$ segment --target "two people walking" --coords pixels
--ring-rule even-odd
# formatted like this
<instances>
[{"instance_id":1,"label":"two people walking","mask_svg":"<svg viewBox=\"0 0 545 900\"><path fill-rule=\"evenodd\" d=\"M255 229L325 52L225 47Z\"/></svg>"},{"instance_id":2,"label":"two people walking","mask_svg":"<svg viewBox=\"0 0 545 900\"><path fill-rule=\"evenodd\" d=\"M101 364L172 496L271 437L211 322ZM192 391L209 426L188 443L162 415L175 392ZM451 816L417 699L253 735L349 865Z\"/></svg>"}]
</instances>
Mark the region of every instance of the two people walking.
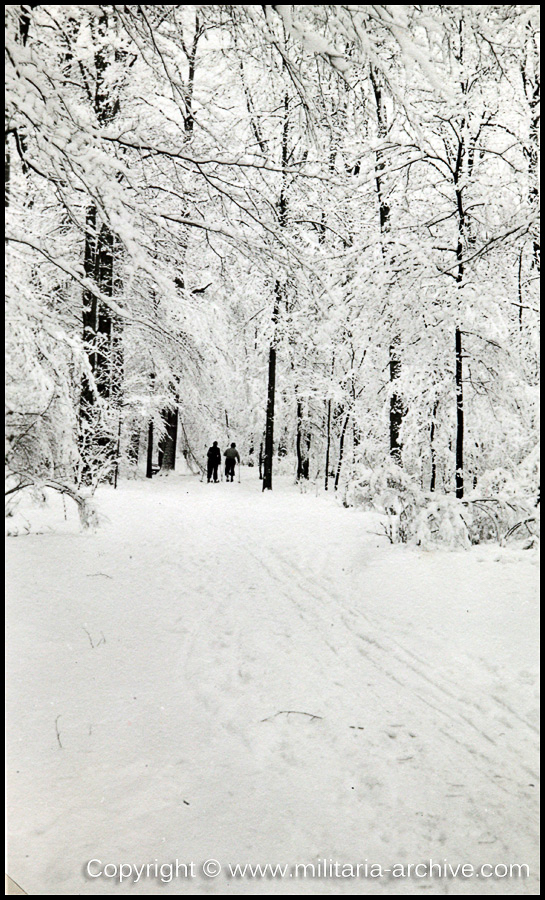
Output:
<instances>
[{"instance_id":1,"label":"two people walking","mask_svg":"<svg viewBox=\"0 0 545 900\"><path fill-rule=\"evenodd\" d=\"M218 481L218 468L221 462L221 452L218 446L218 442L214 441L212 446L208 449L207 456L207 479L209 484L213 480L216 484ZM225 480L233 482L237 460L240 466L240 456L234 442L224 451L225 463Z\"/></svg>"}]
</instances>

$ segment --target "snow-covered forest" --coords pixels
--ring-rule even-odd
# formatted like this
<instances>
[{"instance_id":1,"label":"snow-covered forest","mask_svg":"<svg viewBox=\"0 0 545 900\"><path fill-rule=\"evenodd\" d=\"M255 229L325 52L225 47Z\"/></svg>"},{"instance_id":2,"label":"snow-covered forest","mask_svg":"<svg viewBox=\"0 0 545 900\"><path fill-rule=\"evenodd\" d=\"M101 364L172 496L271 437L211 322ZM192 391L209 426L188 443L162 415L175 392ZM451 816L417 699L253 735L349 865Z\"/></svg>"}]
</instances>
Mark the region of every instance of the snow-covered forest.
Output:
<instances>
[{"instance_id":1,"label":"snow-covered forest","mask_svg":"<svg viewBox=\"0 0 545 900\"><path fill-rule=\"evenodd\" d=\"M459 540L497 536L532 515L537 493L536 409L538 276L538 145L539 93L537 6L421 7L31 6L7 7L7 104L6 159L9 489L48 484L79 498L102 481L182 464L198 472L211 436L237 440L245 462L261 466L264 488L272 488L275 470L340 493L345 504L368 504L392 490L392 508L406 513L396 538L459 531ZM514 516L499 502L509 497L521 504Z\"/></svg>"},{"instance_id":2,"label":"snow-covered forest","mask_svg":"<svg viewBox=\"0 0 545 900\"><path fill-rule=\"evenodd\" d=\"M108 879L81 878L83 861L229 857L229 862L371 857L388 861L437 857L470 862L469 845L501 864L534 860L535 593L539 511L538 389L539 233L539 7L535 5L127 5L27 5L6 6L5 214L6 218L6 506L11 585L12 763L15 871L31 893L107 893ZM294 882L203 880L170 892L287 893ZM419 884L357 885L298 881L298 893L419 892ZM223 451L234 443L240 455L233 487L223 481ZM205 806L176 793L175 746L185 791L197 796L206 770ZM67 844L65 813L77 848L69 867L51 857ZM221 485L211 488L208 447L219 442ZM354 737L378 767L359 784L362 764ZM436 799L447 781L471 806ZM319 802L312 789L327 770L337 774ZM503 893L535 892L529 880L501 883ZM262 792L267 813L258 807L259 779L272 765L275 777ZM78 789L90 795L89 825L80 822ZM462 883L462 893L492 892L495 882ZM368 849L355 824L358 809L372 834ZM170 891L142 883L117 888L137 893ZM50 784L34 805L42 765ZM229 803L240 799L242 822L235 828ZM177 823L181 811L192 818L182 841ZM440 894L452 891L447 880L431 883ZM22 703L29 711L28 726L18 722ZM458 743L437 735L455 727ZM40 865L29 870L27 843ZM165 813L173 789L177 814ZM288 790L286 825L281 799Z\"/></svg>"}]
</instances>

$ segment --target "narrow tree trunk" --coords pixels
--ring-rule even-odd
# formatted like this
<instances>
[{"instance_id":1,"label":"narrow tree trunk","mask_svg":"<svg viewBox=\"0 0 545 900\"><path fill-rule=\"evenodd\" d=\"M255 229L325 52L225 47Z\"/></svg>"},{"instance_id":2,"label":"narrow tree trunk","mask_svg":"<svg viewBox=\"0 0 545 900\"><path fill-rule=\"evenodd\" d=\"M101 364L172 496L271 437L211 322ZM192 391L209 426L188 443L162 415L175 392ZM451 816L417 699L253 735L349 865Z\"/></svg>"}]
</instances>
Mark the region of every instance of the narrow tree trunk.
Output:
<instances>
[{"instance_id":1,"label":"narrow tree trunk","mask_svg":"<svg viewBox=\"0 0 545 900\"><path fill-rule=\"evenodd\" d=\"M11 163L10 150L8 144L8 139L6 136L5 141L5 208L8 208L10 204L10 190L11 168Z\"/></svg>"},{"instance_id":2,"label":"narrow tree trunk","mask_svg":"<svg viewBox=\"0 0 545 900\"><path fill-rule=\"evenodd\" d=\"M402 399L397 393L393 393L390 399L390 457L400 466L402 466L402 445L400 439L401 428L404 411ZM396 339L390 347L390 360L389 364L390 372L390 381L395 382L400 376L401 364L397 348L400 339Z\"/></svg>"},{"instance_id":3,"label":"narrow tree trunk","mask_svg":"<svg viewBox=\"0 0 545 900\"><path fill-rule=\"evenodd\" d=\"M179 411L177 406L173 412L172 421L172 448L173 452L172 461L172 470L175 470L176 466L176 456L178 440L178 431Z\"/></svg>"},{"instance_id":4,"label":"narrow tree trunk","mask_svg":"<svg viewBox=\"0 0 545 900\"><path fill-rule=\"evenodd\" d=\"M430 445L431 467L430 488L430 492L434 492L436 488L436 455L435 442L436 419L438 407L438 401L436 400L433 407L432 417L430 425Z\"/></svg>"},{"instance_id":5,"label":"narrow tree trunk","mask_svg":"<svg viewBox=\"0 0 545 900\"><path fill-rule=\"evenodd\" d=\"M269 363L265 439L265 452L262 490L272 490L272 479L274 440L274 417L276 373L276 329L282 295L282 289L279 279L275 282L274 297L274 305L272 318L273 324L273 335L269 351ZM289 97L287 91L284 95L284 114L281 155L282 183L277 209L279 226L282 228L286 226L287 216L286 173L288 162L288 125Z\"/></svg>"},{"instance_id":6,"label":"narrow tree trunk","mask_svg":"<svg viewBox=\"0 0 545 900\"><path fill-rule=\"evenodd\" d=\"M457 498L462 499L464 495L464 408L463 385L463 350L462 331L458 323L455 330L455 381L456 415L455 468L455 493ZM456 279L460 291L462 287L464 278L464 263L463 259L465 227L465 214L461 190L457 186L456 193L458 216L457 270ZM455 185L459 184L461 170L464 153L464 146L461 141L458 152L458 160L455 170Z\"/></svg>"},{"instance_id":7,"label":"narrow tree trunk","mask_svg":"<svg viewBox=\"0 0 545 900\"><path fill-rule=\"evenodd\" d=\"M310 459L311 437L310 433L307 432L305 440L306 448L303 463L303 468L302 473L305 480L309 480L310 466Z\"/></svg>"},{"instance_id":8,"label":"narrow tree trunk","mask_svg":"<svg viewBox=\"0 0 545 900\"><path fill-rule=\"evenodd\" d=\"M390 456L398 465L402 466L402 448L400 437L402 420L404 413L404 405L401 397L394 390L390 399L389 431L390 449ZM379 220L380 232L383 237L387 235L390 230L390 222L391 212L390 207L386 200L384 190L384 173L385 163L382 150L376 150L375 180L379 205ZM371 65L370 70L370 78L375 98L378 136L380 140L385 140L388 133L388 123L382 88L379 75ZM389 351L389 362L390 382L392 383L399 379L401 372L401 361L399 353L400 336L394 335ZM383 259L387 265L387 258L383 241L382 249Z\"/></svg>"},{"instance_id":9,"label":"narrow tree trunk","mask_svg":"<svg viewBox=\"0 0 545 900\"><path fill-rule=\"evenodd\" d=\"M326 492L328 489L330 460L331 430L331 399L328 399L327 404L326 440L325 472L325 480L324 485Z\"/></svg>"},{"instance_id":10,"label":"narrow tree trunk","mask_svg":"<svg viewBox=\"0 0 545 900\"><path fill-rule=\"evenodd\" d=\"M121 405L123 370L123 348L121 338L121 324L108 305L96 295L112 298L121 285L115 283L114 264L120 245L107 223L100 222L97 208L93 206L87 210L84 252L84 272L86 277L97 289L84 289L82 301L83 336L89 364L90 378L84 375L81 387L80 418L82 424L81 447L85 448L84 473L89 478L93 468L94 476L112 478L115 468L117 437L113 428L112 417L106 414ZM119 103L109 78L110 63L107 53L108 14L103 7L103 12L94 24L97 49L94 55L96 75L94 109L99 125L104 127L110 124L119 110Z\"/></svg>"},{"instance_id":11,"label":"narrow tree trunk","mask_svg":"<svg viewBox=\"0 0 545 900\"><path fill-rule=\"evenodd\" d=\"M186 56L188 68L188 75L185 87L183 120L185 140L189 141L193 135L194 127L194 112L193 105L198 45L203 33L203 29L199 12L195 9L194 18L194 31L191 43L184 44L183 48ZM179 410L167 407L160 412L164 423L165 435L159 445L159 464L163 470L175 470L179 414ZM187 238L187 232L182 237L179 259L179 274L174 280L180 290L184 290L186 285L184 269L188 243ZM186 209L184 215L188 213Z\"/></svg>"},{"instance_id":12,"label":"narrow tree trunk","mask_svg":"<svg viewBox=\"0 0 545 900\"><path fill-rule=\"evenodd\" d=\"M540 191L539 182L540 128L540 75L538 38L528 30L528 35L525 58L521 66L521 74L529 111L529 127L528 140L523 146L524 152L527 159L529 182L529 201L530 209L537 217L539 209L539 195ZM540 273L540 244L536 235L533 242L533 252L532 265Z\"/></svg>"},{"instance_id":13,"label":"narrow tree trunk","mask_svg":"<svg viewBox=\"0 0 545 900\"><path fill-rule=\"evenodd\" d=\"M297 482L301 479L308 480L309 476L310 455L311 437L308 431L308 428L304 428L303 419L303 403L299 398L297 401L297 421L296 444L297 466Z\"/></svg>"},{"instance_id":14,"label":"narrow tree trunk","mask_svg":"<svg viewBox=\"0 0 545 900\"><path fill-rule=\"evenodd\" d=\"M275 336L273 333L273 338L269 350L269 358L268 381L265 438L265 442L263 466L263 490L272 490L272 478L274 443L275 388L276 380L276 355ZM275 303L273 311L273 322L275 326L278 318L280 294L280 287L279 282L276 282L275 289Z\"/></svg>"},{"instance_id":15,"label":"narrow tree trunk","mask_svg":"<svg viewBox=\"0 0 545 900\"><path fill-rule=\"evenodd\" d=\"M10 191L11 169L11 160L8 139L10 134L13 134L21 159L21 163L23 172L29 171L23 157L25 153L26 143L24 134L18 128L12 127L5 130L5 208L9 208L10 202L9 195ZM32 3L20 7L19 26L19 38L23 46L26 46L28 37L31 19L29 12L39 4Z\"/></svg>"},{"instance_id":16,"label":"narrow tree trunk","mask_svg":"<svg viewBox=\"0 0 545 900\"><path fill-rule=\"evenodd\" d=\"M34 8L39 4L31 3L20 7L21 11L19 24L20 36L23 46L26 46L30 27L31 18L28 11Z\"/></svg>"},{"instance_id":17,"label":"narrow tree trunk","mask_svg":"<svg viewBox=\"0 0 545 900\"><path fill-rule=\"evenodd\" d=\"M462 499L464 495L464 415L463 392L462 338L462 334L458 326L455 333L455 352L456 366L455 375L456 397L456 444L455 453L456 475L456 497Z\"/></svg>"},{"instance_id":18,"label":"narrow tree trunk","mask_svg":"<svg viewBox=\"0 0 545 900\"><path fill-rule=\"evenodd\" d=\"M152 419L149 423L148 434L147 460L146 477L151 479L153 475L153 456L154 434L154 427Z\"/></svg>"},{"instance_id":19,"label":"narrow tree trunk","mask_svg":"<svg viewBox=\"0 0 545 900\"><path fill-rule=\"evenodd\" d=\"M518 319L519 331L522 332L523 328L523 303L522 280L523 249L521 249L519 254L518 277L518 307L519 305Z\"/></svg>"},{"instance_id":20,"label":"narrow tree trunk","mask_svg":"<svg viewBox=\"0 0 545 900\"><path fill-rule=\"evenodd\" d=\"M338 489L344 452L344 446L345 436L347 428L350 418L350 413L345 418L342 429L340 437L339 446L339 455L334 485L335 492Z\"/></svg>"},{"instance_id":21,"label":"narrow tree trunk","mask_svg":"<svg viewBox=\"0 0 545 900\"><path fill-rule=\"evenodd\" d=\"M276 360L276 349L272 344L269 351L269 360L268 383L265 438L264 466L263 467L263 490L272 490L272 464L274 445L274 418L275 396Z\"/></svg>"},{"instance_id":22,"label":"narrow tree trunk","mask_svg":"<svg viewBox=\"0 0 545 900\"><path fill-rule=\"evenodd\" d=\"M457 322L455 330L455 387L456 409L455 472L455 494L458 499L462 499L464 495L464 408L463 385L463 345L459 303L457 313ZM456 158L453 173L458 224L458 237L456 251L457 264L456 281L460 292L464 282L464 251L466 236L466 216L463 196L464 166L468 164L466 158L468 150L466 130L466 120L463 116L459 128L459 136ZM458 61L463 68L464 61L464 30L463 7L461 7L462 12L459 22L459 46ZM467 82L463 81L460 86L462 95L467 94L468 87Z\"/></svg>"},{"instance_id":23,"label":"narrow tree trunk","mask_svg":"<svg viewBox=\"0 0 545 900\"><path fill-rule=\"evenodd\" d=\"M87 353L90 370L93 375L97 365L97 356L95 348L95 338L97 330L97 310L98 302L96 296L92 291L85 289L83 293L83 338ZM84 273L87 280L94 280L96 269L97 241L96 232L96 209L92 207L87 210L86 221L86 229L84 251ZM82 405L86 403L92 406L95 399L93 388L88 378L84 376L81 395Z\"/></svg>"},{"instance_id":24,"label":"narrow tree trunk","mask_svg":"<svg viewBox=\"0 0 545 900\"><path fill-rule=\"evenodd\" d=\"M170 470L175 470L178 426L178 407L173 408L168 408L162 412L162 417L165 424L165 433L159 444L159 454L158 463L161 469L165 471Z\"/></svg>"},{"instance_id":25,"label":"narrow tree trunk","mask_svg":"<svg viewBox=\"0 0 545 900\"><path fill-rule=\"evenodd\" d=\"M106 408L120 407L122 388L122 365L123 355L119 324L106 304L100 300L92 289L85 289L83 293L82 323L84 341L88 356L90 377L84 375L81 388L80 412L82 420L87 423L87 434L83 436L88 457L84 462L88 471L94 464L103 465L108 459L115 460L117 438L105 418ZM111 231L106 225L98 226L96 208L90 208L87 214L87 227L84 251L84 269L86 277L95 284L98 292L107 297L112 297L114 292L114 251L115 241Z\"/></svg>"},{"instance_id":26,"label":"narrow tree trunk","mask_svg":"<svg viewBox=\"0 0 545 900\"><path fill-rule=\"evenodd\" d=\"M297 473L296 478L298 482L303 476L303 457L301 445L302 437L302 404L300 400L297 400L297 411L296 440Z\"/></svg>"},{"instance_id":27,"label":"narrow tree trunk","mask_svg":"<svg viewBox=\"0 0 545 900\"><path fill-rule=\"evenodd\" d=\"M302 479L309 480L310 456L311 436L307 431L303 437L302 413L300 411L301 404L298 403L298 411L297 434L296 444L297 460L297 481Z\"/></svg>"},{"instance_id":28,"label":"narrow tree trunk","mask_svg":"<svg viewBox=\"0 0 545 900\"><path fill-rule=\"evenodd\" d=\"M116 454L114 474L114 489L117 489L119 470L120 453L121 445L122 423L121 414L121 410L119 414L118 430L118 434L116 450Z\"/></svg>"}]
</instances>

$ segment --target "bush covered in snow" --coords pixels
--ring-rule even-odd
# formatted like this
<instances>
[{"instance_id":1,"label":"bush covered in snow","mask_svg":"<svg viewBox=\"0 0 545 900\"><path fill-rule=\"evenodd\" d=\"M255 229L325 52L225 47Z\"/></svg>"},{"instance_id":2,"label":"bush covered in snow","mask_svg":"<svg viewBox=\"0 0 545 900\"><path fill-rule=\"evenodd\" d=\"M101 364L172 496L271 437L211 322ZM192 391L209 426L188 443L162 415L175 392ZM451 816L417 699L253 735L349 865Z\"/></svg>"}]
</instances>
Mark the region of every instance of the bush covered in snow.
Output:
<instances>
[{"instance_id":1,"label":"bush covered in snow","mask_svg":"<svg viewBox=\"0 0 545 900\"><path fill-rule=\"evenodd\" d=\"M533 546L539 535L539 498L536 482L533 477L535 460L524 469L523 479L517 479L508 470L498 469L485 474L474 491L461 500L451 494L425 493L407 472L392 462L373 471L363 467L354 470L352 477L345 489L343 500L345 505L380 512L384 531L392 543L413 543L422 547L466 548L473 545L491 541L503 544L515 540L524 541L526 546Z\"/></svg>"},{"instance_id":2,"label":"bush covered in snow","mask_svg":"<svg viewBox=\"0 0 545 900\"><path fill-rule=\"evenodd\" d=\"M33 512L37 507L56 506L52 498L61 498L64 509L64 519L68 520L66 498L75 504L82 530L94 530L99 524L99 517L93 498L93 491L85 488L77 488L52 480L33 480L27 478L23 484L11 473L7 478L5 510L7 536L16 536L30 532L33 528L31 521L34 517Z\"/></svg>"},{"instance_id":3,"label":"bush covered in snow","mask_svg":"<svg viewBox=\"0 0 545 900\"><path fill-rule=\"evenodd\" d=\"M442 545L448 547L466 547L491 541L504 544L512 540L524 540L528 546L532 546L539 534L539 509L534 507L532 498L510 497L485 498L476 494L460 501L451 495L446 495L433 499L429 498L416 517L414 528L414 536L417 544L424 547Z\"/></svg>"},{"instance_id":4,"label":"bush covered in snow","mask_svg":"<svg viewBox=\"0 0 545 900\"><path fill-rule=\"evenodd\" d=\"M353 477L345 487L344 505L378 510L384 517L385 531L392 542L405 542L411 538L411 524L422 505L422 492L405 470L391 462L373 471L362 467L355 469Z\"/></svg>"}]
</instances>

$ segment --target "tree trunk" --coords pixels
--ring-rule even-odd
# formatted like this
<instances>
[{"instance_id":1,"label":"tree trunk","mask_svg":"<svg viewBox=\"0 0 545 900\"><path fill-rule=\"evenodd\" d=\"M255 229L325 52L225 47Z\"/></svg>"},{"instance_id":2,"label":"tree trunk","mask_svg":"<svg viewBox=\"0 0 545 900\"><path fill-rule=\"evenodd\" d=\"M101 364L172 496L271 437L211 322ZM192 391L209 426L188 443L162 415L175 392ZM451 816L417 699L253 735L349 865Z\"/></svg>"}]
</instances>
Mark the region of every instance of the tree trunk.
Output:
<instances>
[{"instance_id":1,"label":"tree trunk","mask_svg":"<svg viewBox=\"0 0 545 900\"><path fill-rule=\"evenodd\" d=\"M529 204L531 212L537 216L539 208L539 184L540 116L540 86L539 47L536 43L536 36L528 32L525 58L522 63L521 68L522 81L528 105L529 115L529 126L528 141L522 146L527 160L529 181ZM532 265L540 272L540 244L536 235L533 242L533 252Z\"/></svg>"},{"instance_id":2,"label":"tree trunk","mask_svg":"<svg viewBox=\"0 0 545 900\"><path fill-rule=\"evenodd\" d=\"M297 400L297 414L296 437L297 476L296 477L298 482L303 476L303 457L301 445L302 439L302 404L300 400Z\"/></svg>"},{"instance_id":3,"label":"tree trunk","mask_svg":"<svg viewBox=\"0 0 545 900\"><path fill-rule=\"evenodd\" d=\"M457 498L462 499L464 495L464 408L463 385L463 350L462 331L458 323L455 330L455 386L456 410L455 474L455 493ZM463 259L465 228L466 223L462 195L462 190L458 187L460 179L465 148L462 138L459 145L457 162L454 174L454 179L456 187L456 197L458 217L458 240L456 252L458 264L456 278L459 290L463 287L464 275L464 263Z\"/></svg>"},{"instance_id":4,"label":"tree trunk","mask_svg":"<svg viewBox=\"0 0 545 900\"><path fill-rule=\"evenodd\" d=\"M275 334L270 346L269 357L266 420L264 458L263 463L263 479L262 490L272 490L272 478L274 443L275 386L276 380L276 357ZM276 327L279 309L280 295L280 284L276 281L275 288L275 302L273 310L273 322Z\"/></svg>"},{"instance_id":5,"label":"tree trunk","mask_svg":"<svg viewBox=\"0 0 545 900\"><path fill-rule=\"evenodd\" d=\"M463 194L465 178L471 174L469 167L473 164L471 158L467 158L470 147L467 142L466 125L466 118L462 117L459 127L459 135L453 175L458 229L458 237L456 249L457 269L455 276L459 292L464 286L464 253L468 227ZM455 343L455 388L456 410L455 469L455 494L457 499L462 499L464 495L464 409L463 382L463 342L459 302L456 314ZM464 24L463 11L464 7L460 7L458 60L463 72L464 62ZM462 95L466 95L468 90L467 81L462 81L460 85Z\"/></svg>"},{"instance_id":6,"label":"tree trunk","mask_svg":"<svg viewBox=\"0 0 545 900\"><path fill-rule=\"evenodd\" d=\"M326 440L325 472L325 478L324 485L326 492L328 489L330 459L331 431L331 399L328 399L327 404Z\"/></svg>"},{"instance_id":7,"label":"tree trunk","mask_svg":"<svg viewBox=\"0 0 545 900\"><path fill-rule=\"evenodd\" d=\"M86 447L91 456L85 461L88 469L95 461L102 464L115 457L117 438L105 419L106 406L120 406L122 389L122 362L123 356L119 325L106 303L100 300L92 289L85 289L83 293L82 323L84 341L87 352L91 377L84 375L81 390L80 412L82 418L87 424ZM114 236L106 224L98 228L96 208L90 208L87 215L87 227L84 252L84 266L85 276L96 285L97 292L110 298L114 292ZM89 440L95 448L90 450Z\"/></svg>"},{"instance_id":8,"label":"tree trunk","mask_svg":"<svg viewBox=\"0 0 545 900\"><path fill-rule=\"evenodd\" d=\"M311 437L307 429L304 428L303 419L303 403L298 398L297 403L297 424L296 443L297 465L297 482L301 479L309 480L310 455Z\"/></svg>"},{"instance_id":9,"label":"tree trunk","mask_svg":"<svg viewBox=\"0 0 545 900\"><path fill-rule=\"evenodd\" d=\"M402 445L400 439L401 428L404 411L402 399L397 393L392 393L390 400L390 457L400 466L402 466ZM400 377L401 365L397 348L400 339L396 339L390 347L390 360L389 364L390 372L390 382L393 382Z\"/></svg>"},{"instance_id":10,"label":"tree trunk","mask_svg":"<svg viewBox=\"0 0 545 900\"><path fill-rule=\"evenodd\" d=\"M184 109L183 116L185 140L190 141L194 130L194 112L193 105L198 45L203 32L200 16L197 9L194 14L194 29L192 41L184 46L188 69L188 75L184 95ZM167 407L160 412L164 423L165 435L159 443L159 464L162 470L175 470L179 412L179 408L173 409ZM181 242L181 248L179 261L180 273L174 280L181 291L186 288L184 272L188 241L186 232ZM183 215L187 215L186 209Z\"/></svg>"},{"instance_id":11,"label":"tree trunk","mask_svg":"<svg viewBox=\"0 0 545 900\"><path fill-rule=\"evenodd\" d=\"M309 479L310 467L310 457L311 437L310 433L307 432L305 440L306 448L304 457L303 462L302 474L304 479L307 480Z\"/></svg>"},{"instance_id":12,"label":"tree trunk","mask_svg":"<svg viewBox=\"0 0 545 900\"><path fill-rule=\"evenodd\" d=\"M81 386L80 417L83 425L80 447L85 448L86 457L83 461L84 471L90 478L90 470L94 468L94 477L105 477L111 480L115 464L117 441L115 429L107 414L109 408L121 406L123 370L123 348L121 338L121 324L108 305L97 296L113 297L120 285L115 282L115 259L119 244L107 223L99 221L97 208L93 206L87 210L84 252L84 272L87 279L95 285L96 291L84 288L82 302L83 337L88 358L91 378L84 375ZM101 127L110 124L119 110L119 104L109 80L110 63L107 57L106 39L108 28L108 14L104 11L95 24L98 50L94 54L96 73L94 110Z\"/></svg>"},{"instance_id":13,"label":"tree trunk","mask_svg":"<svg viewBox=\"0 0 545 900\"><path fill-rule=\"evenodd\" d=\"M341 433L339 444L339 455L334 485L335 492L338 488L344 452L344 444L345 436L347 428L350 418L350 414L347 414L344 421Z\"/></svg>"},{"instance_id":14,"label":"tree trunk","mask_svg":"<svg viewBox=\"0 0 545 900\"><path fill-rule=\"evenodd\" d=\"M159 442L158 451L158 464L163 471L175 470L176 462L176 455L178 428L178 407L173 408L168 408L162 412L162 416L165 426L165 433Z\"/></svg>"},{"instance_id":15,"label":"tree trunk","mask_svg":"<svg viewBox=\"0 0 545 900\"><path fill-rule=\"evenodd\" d=\"M114 471L114 489L117 489L119 470L120 457L121 443L122 425L121 410L119 410L118 430L116 450L115 466Z\"/></svg>"},{"instance_id":16,"label":"tree trunk","mask_svg":"<svg viewBox=\"0 0 545 900\"><path fill-rule=\"evenodd\" d=\"M462 499L464 495L464 420L463 387L462 344L462 334L458 326L455 333L455 348L456 368L455 375L456 397L456 442L455 453L456 475L456 497Z\"/></svg>"},{"instance_id":17,"label":"tree trunk","mask_svg":"<svg viewBox=\"0 0 545 900\"><path fill-rule=\"evenodd\" d=\"M263 490L272 490L272 463L274 447L274 417L275 395L276 361L276 348L271 344L269 352L268 388L267 399L265 442L264 462L263 471Z\"/></svg>"},{"instance_id":18,"label":"tree trunk","mask_svg":"<svg viewBox=\"0 0 545 900\"><path fill-rule=\"evenodd\" d=\"M31 18L28 12L38 6L38 4L31 3L20 7L21 10L19 27L20 31L20 36L23 46L26 46L30 27Z\"/></svg>"},{"instance_id":19,"label":"tree trunk","mask_svg":"<svg viewBox=\"0 0 545 900\"><path fill-rule=\"evenodd\" d=\"M400 440L401 426L404 413L404 405L401 397L394 391L391 396L390 401L389 428L390 456L398 465L402 466L402 446ZM375 155L375 179L379 208L379 220L380 232L383 237L390 231L390 222L391 212L390 207L386 200L384 190L384 172L385 164L382 151L378 149ZM370 78L375 98L378 136L380 140L386 139L388 132L388 123L382 88L379 75L371 64L370 71ZM396 334L392 339L389 351L389 371L391 384L400 378L401 371L401 362L399 351L400 337ZM384 241L382 247L383 259L387 265L387 260Z\"/></svg>"},{"instance_id":20,"label":"tree trunk","mask_svg":"<svg viewBox=\"0 0 545 900\"><path fill-rule=\"evenodd\" d=\"M436 488L436 455L435 442L436 419L438 408L438 401L436 400L434 404L430 426L430 447L431 465L430 488L430 492L434 492Z\"/></svg>"},{"instance_id":21,"label":"tree trunk","mask_svg":"<svg viewBox=\"0 0 545 900\"><path fill-rule=\"evenodd\" d=\"M151 419L149 423L148 434L147 461L146 477L151 479L153 475L153 456L154 434L154 427L153 422Z\"/></svg>"},{"instance_id":22,"label":"tree trunk","mask_svg":"<svg viewBox=\"0 0 545 900\"><path fill-rule=\"evenodd\" d=\"M518 286L517 290L518 302L518 321L519 331L522 332L523 328L523 302L522 279L523 250L523 249L521 249L519 254L518 275Z\"/></svg>"},{"instance_id":23,"label":"tree trunk","mask_svg":"<svg viewBox=\"0 0 545 900\"><path fill-rule=\"evenodd\" d=\"M6 136L5 141L5 208L7 209L10 204L10 190L11 168L11 162L10 151L8 143L8 139Z\"/></svg>"},{"instance_id":24,"label":"tree trunk","mask_svg":"<svg viewBox=\"0 0 545 900\"><path fill-rule=\"evenodd\" d=\"M272 490L272 479L274 440L274 417L276 373L276 329L282 295L282 289L279 279L275 282L273 314L272 318L274 331L269 351L269 363L265 439L265 449L262 490ZM287 219L286 174L288 162L288 123L289 97L287 91L284 96L284 114L281 155L282 183L277 207L278 221L281 228L285 227Z\"/></svg>"}]
</instances>

